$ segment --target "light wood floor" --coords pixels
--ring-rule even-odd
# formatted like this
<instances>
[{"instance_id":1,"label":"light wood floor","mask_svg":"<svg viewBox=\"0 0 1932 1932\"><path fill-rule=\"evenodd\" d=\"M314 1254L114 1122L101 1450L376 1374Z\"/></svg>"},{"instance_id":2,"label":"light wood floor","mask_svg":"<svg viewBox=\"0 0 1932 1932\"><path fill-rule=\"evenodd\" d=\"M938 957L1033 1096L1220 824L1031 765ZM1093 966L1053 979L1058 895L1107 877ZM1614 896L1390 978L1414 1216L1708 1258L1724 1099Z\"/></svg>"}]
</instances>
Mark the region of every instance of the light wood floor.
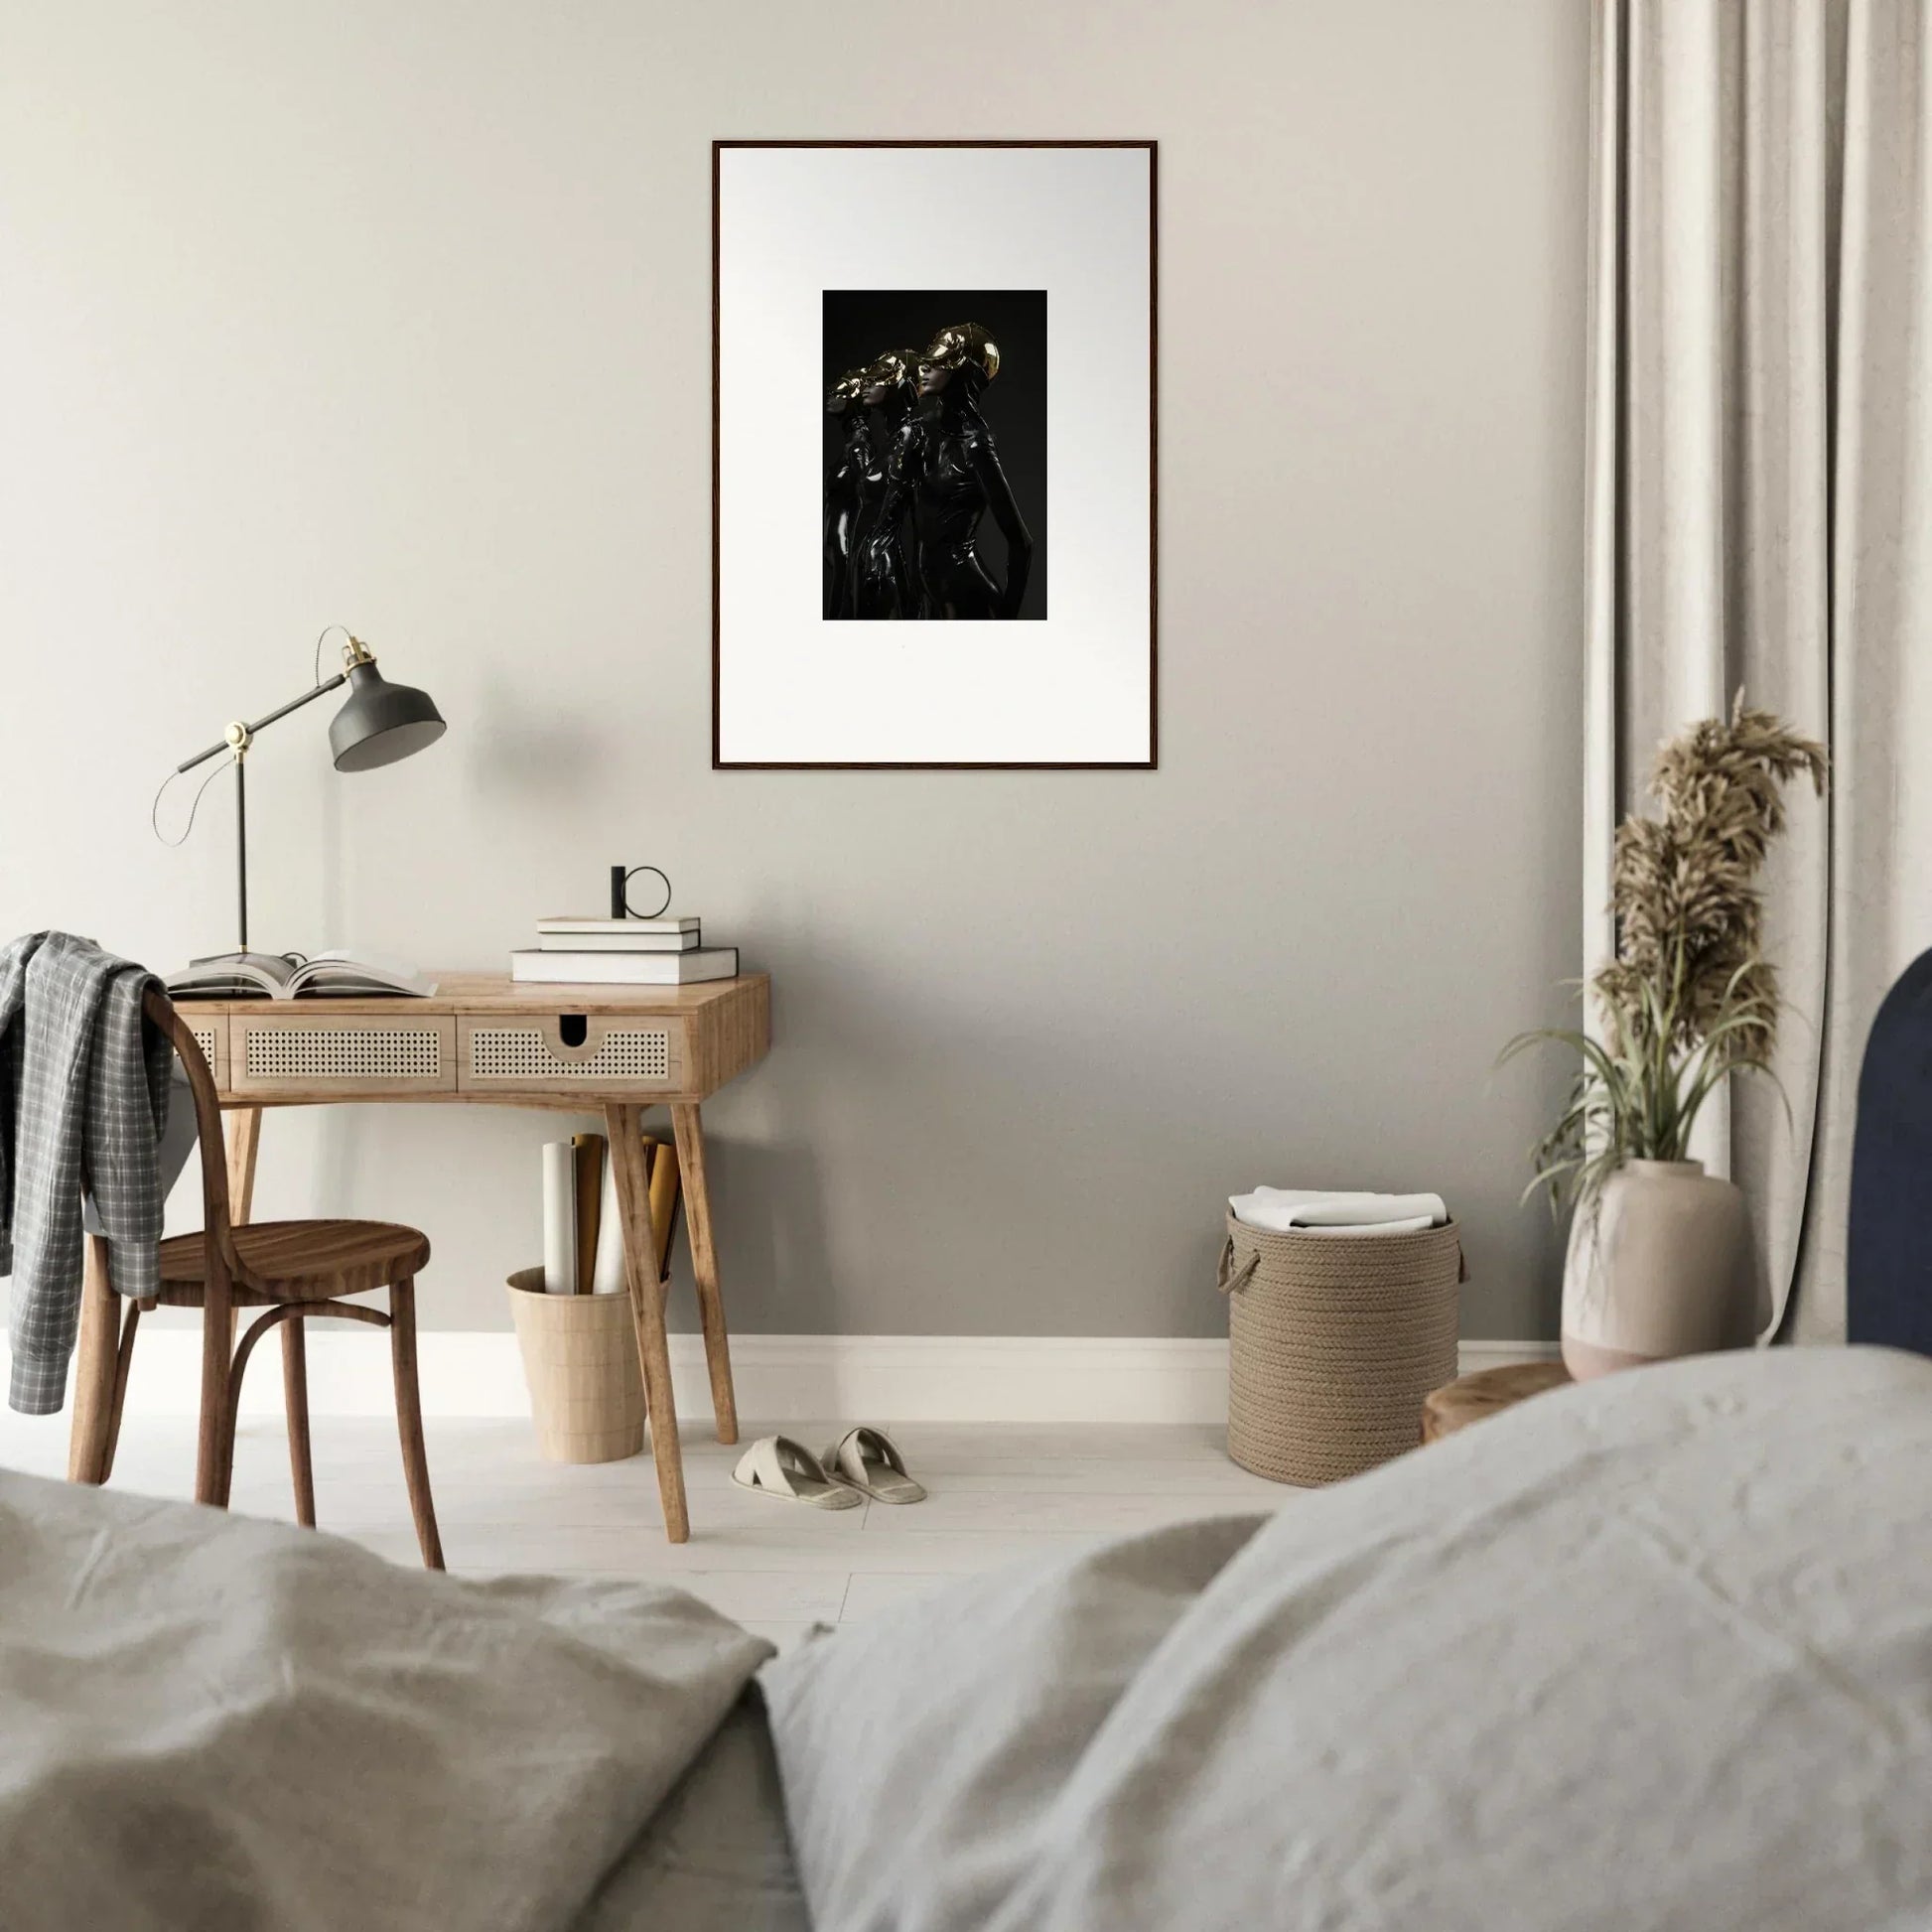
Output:
<instances>
[{"instance_id":1,"label":"light wood floor","mask_svg":"<svg viewBox=\"0 0 1932 1932\"><path fill-rule=\"evenodd\" d=\"M874 1504L831 1514L743 1492L729 1478L740 1449L724 1449L694 1425L684 1435L693 1536L683 1547L664 1543L648 1455L605 1465L565 1466L541 1462L522 1421L428 1422L428 1455L448 1566L468 1575L519 1571L667 1578L783 1646L817 1622L852 1622L942 1580L1105 1536L1195 1516L1276 1508L1297 1493L1242 1472L1226 1459L1219 1431L1193 1427L887 1425L930 1496L912 1507ZM313 1422L318 1523L398 1562L417 1562L394 1431L383 1421L319 1417ZM192 1494L194 1424L188 1420L128 1418L112 1477L115 1488L182 1499ZM279 1421L243 1419L231 1505L252 1514L292 1520L288 1464ZM24 1418L0 1408L0 1465L46 1475L65 1475L69 1418ZM785 1430L819 1452L840 1429L791 1426Z\"/></svg>"}]
</instances>

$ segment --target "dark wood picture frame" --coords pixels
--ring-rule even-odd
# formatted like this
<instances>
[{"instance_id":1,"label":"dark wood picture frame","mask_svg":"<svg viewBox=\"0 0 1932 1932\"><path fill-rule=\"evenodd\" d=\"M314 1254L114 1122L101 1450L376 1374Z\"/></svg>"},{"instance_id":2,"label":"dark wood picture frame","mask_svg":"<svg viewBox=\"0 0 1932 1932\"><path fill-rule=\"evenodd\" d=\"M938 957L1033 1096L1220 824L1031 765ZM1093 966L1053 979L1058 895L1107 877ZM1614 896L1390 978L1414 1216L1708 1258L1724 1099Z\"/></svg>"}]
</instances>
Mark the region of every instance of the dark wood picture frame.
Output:
<instances>
[{"instance_id":1,"label":"dark wood picture frame","mask_svg":"<svg viewBox=\"0 0 1932 1932\"><path fill-rule=\"evenodd\" d=\"M1159 543L1158 520L1159 364L1158 141L1151 139L715 139L712 144L712 404L711 437L712 502L712 767L721 770L1155 770L1159 768ZM1147 151L1149 176L1149 493L1148 516L1149 564L1149 738L1147 759L1115 760L776 760L725 759L721 742L721 342L720 319L721 221L721 161L726 149L1138 149Z\"/></svg>"}]
</instances>

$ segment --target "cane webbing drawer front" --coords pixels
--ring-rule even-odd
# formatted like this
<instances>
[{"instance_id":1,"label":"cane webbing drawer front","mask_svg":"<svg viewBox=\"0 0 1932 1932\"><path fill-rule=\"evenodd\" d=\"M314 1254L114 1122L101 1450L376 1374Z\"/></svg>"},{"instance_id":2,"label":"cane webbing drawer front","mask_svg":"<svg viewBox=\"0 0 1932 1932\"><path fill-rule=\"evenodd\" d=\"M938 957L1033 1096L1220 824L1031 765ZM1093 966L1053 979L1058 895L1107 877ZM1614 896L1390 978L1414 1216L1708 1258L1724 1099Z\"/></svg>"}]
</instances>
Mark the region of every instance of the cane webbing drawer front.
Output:
<instances>
[{"instance_id":1,"label":"cane webbing drawer front","mask_svg":"<svg viewBox=\"0 0 1932 1932\"><path fill-rule=\"evenodd\" d=\"M205 1058L217 1089L226 1086L228 1066L228 1021L225 1015L209 1016L196 1015L191 1004L184 1002L178 1010Z\"/></svg>"},{"instance_id":2,"label":"cane webbing drawer front","mask_svg":"<svg viewBox=\"0 0 1932 1932\"><path fill-rule=\"evenodd\" d=\"M473 1091L513 1091L519 1089L673 1090L683 1081L686 1054L682 1022L653 1017L592 1017L564 1014L511 1015L467 1016L460 1023L460 1086Z\"/></svg>"},{"instance_id":3,"label":"cane webbing drawer front","mask_svg":"<svg viewBox=\"0 0 1932 1932\"><path fill-rule=\"evenodd\" d=\"M230 1042L230 1089L234 1092L316 1090L394 1092L453 1090L457 1084L454 1019L434 1016L403 1020L334 1017L311 1009L294 1015L235 1016Z\"/></svg>"}]
</instances>

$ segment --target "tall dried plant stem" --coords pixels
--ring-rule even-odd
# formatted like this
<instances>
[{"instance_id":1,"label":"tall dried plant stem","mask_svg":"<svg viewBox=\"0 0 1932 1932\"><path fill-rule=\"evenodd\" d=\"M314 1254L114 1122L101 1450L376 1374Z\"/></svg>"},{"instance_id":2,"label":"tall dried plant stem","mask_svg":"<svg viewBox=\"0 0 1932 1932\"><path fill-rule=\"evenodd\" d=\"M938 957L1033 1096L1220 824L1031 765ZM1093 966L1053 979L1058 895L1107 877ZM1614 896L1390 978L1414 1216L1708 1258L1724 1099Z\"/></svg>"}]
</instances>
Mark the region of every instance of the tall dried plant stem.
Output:
<instances>
[{"instance_id":1,"label":"tall dried plant stem","mask_svg":"<svg viewBox=\"0 0 1932 1932\"><path fill-rule=\"evenodd\" d=\"M1536 1185L1592 1198L1609 1173L1627 1159L1682 1160L1701 1109L1733 1070L1769 1071L1776 1040L1779 992L1775 970L1761 955L1763 907L1756 881L1772 841L1786 826L1782 789L1794 777L1807 773L1822 796L1828 777L1827 752L1768 713L1746 709L1741 690L1728 719L1704 720L1661 751L1653 777L1660 818L1626 817L1616 836L1612 881L1618 955L1589 982L1603 1024L1600 1038L1568 1030L1521 1035L1505 1048L1505 1059L1533 1042L1554 1038L1576 1049L1583 1063L1564 1113L1533 1153Z\"/></svg>"}]
</instances>

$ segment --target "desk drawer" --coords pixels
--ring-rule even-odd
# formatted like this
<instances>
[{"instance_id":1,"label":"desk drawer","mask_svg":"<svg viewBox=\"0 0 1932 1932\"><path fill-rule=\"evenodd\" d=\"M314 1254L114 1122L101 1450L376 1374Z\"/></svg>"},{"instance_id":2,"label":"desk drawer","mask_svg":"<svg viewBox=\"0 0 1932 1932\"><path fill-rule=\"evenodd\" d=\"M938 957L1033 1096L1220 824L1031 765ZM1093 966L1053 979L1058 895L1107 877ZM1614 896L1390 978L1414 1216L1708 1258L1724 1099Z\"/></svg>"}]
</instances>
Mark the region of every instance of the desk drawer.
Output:
<instances>
[{"instance_id":1,"label":"desk drawer","mask_svg":"<svg viewBox=\"0 0 1932 1932\"><path fill-rule=\"evenodd\" d=\"M686 1050L683 1022L671 1019L547 1014L465 1017L460 1022L460 1086L470 1091L680 1089L685 1077Z\"/></svg>"},{"instance_id":2,"label":"desk drawer","mask_svg":"<svg viewBox=\"0 0 1932 1932\"><path fill-rule=\"evenodd\" d=\"M196 1014L192 1003L184 1001L178 1007L178 1013L203 1052L217 1091L227 1087L228 1065L228 1016Z\"/></svg>"},{"instance_id":3,"label":"desk drawer","mask_svg":"<svg viewBox=\"0 0 1932 1932\"><path fill-rule=\"evenodd\" d=\"M393 1092L455 1090L457 1083L454 1019L434 1016L395 1020L330 1016L311 1007L295 1014L235 1015L230 1022L230 1091L291 1093Z\"/></svg>"}]
</instances>

